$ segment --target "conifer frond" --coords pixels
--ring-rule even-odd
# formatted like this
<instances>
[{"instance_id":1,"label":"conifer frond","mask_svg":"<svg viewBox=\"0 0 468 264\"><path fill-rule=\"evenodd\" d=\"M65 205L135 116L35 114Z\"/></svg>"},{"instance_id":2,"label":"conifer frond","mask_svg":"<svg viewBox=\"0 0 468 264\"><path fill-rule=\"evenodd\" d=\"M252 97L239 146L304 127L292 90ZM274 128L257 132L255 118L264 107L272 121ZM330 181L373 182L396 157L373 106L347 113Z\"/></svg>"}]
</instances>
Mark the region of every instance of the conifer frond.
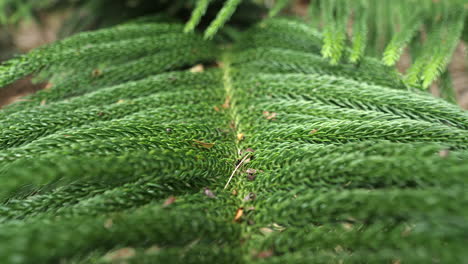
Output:
<instances>
[{"instance_id":1,"label":"conifer frond","mask_svg":"<svg viewBox=\"0 0 468 264\"><path fill-rule=\"evenodd\" d=\"M167 25L163 24L142 26L131 24L95 32L79 34L64 41L44 47L32 52L25 56L21 56L10 61L6 64L0 65L0 86L4 86L19 78L51 66L57 65L71 67L80 67L89 71L95 70L92 67L107 61L112 61L112 58L116 58L116 54L126 58L134 58L140 56L146 52L159 50L176 45L183 46L182 40L195 40L193 35L188 35L174 34L174 30L183 28L179 25ZM159 43L158 38L165 40Z\"/></svg>"},{"instance_id":2,"label":"conifer frond","mask_svg":"<svg viewBox=\"0 0 468 264\"><path fill-rule=\"evenodd\" d=\"M436 80L445 69L453 52L453 48L460 39L464 24L462 12L467 4L466 0L437 1L415 0L403 0L387 1L365 0L352 1L338 0L318 0L311 3L309 7L313 26L322 30L324 38L321 47L321 54L334 65L340 64L343 56L356 65L365 54L381 58L385 65L392 66L398 62L406 46L414 39L418 38L420 29L425 28L428 35L438 41L444 40L447 44L442 50L424 49L428 55L417 59L407 77L409 86L426 88ZM155 5L161 6L161 8L170 10L193 9L191 16L184 28L184 32L192 32L199 25L213 0L199 0L197 1L173 1L169 4L164 1L156 1ZM220 1L223 5L219 10L215 11L215 18L209 25L204 34L205 39L211 39L230 19L241 4L264 5L260 3L237 0ZM4 1L4 15L0 16L0 20L10 20L25 16L38 8L47 8L58 4L53 1L23 1ZM274 2L263 15L275 16L291 2L287 0L279 0ZM77 2L77 6L85 6L89 1L82 0ZM352 35L347 36L352 22ZM256 18L260 18L262 14L257 11ZM444 25L437 26L441 20ZM353 43L348 50L348 43ZM429 41L426 45L433 46ZM438 26L445 29L438 30Z\"/></svg>"},{"instance_id":3,"label":"conifer frond","mask_svg":"<svg viewBox=\"0 0 468 264\"><path fill-rule=\"evenodd\" d=\"M348 5L348 1L334 0L329 1L325 1L323 4L324 32L323 46L321 51L324 58L329 58L332 65L338 64L341 58L345 48L346 34L346 27L348 20L349 10Z\"/></svg>"},{"instance_id":4,"label":"conifer frond","mask_svg":"<svg viewBox=\"0 0 468 264\"><path fill-rule=\"evenodd\" d=\"M408 71L407 76L407 83L412 86L424 88L425 89L429 87L432 82L438 78L438 77L445 69L452 56L462 32L465 18L465 14L464 10L455 10L457 11L447 13L444 17L439 19L443 20L435 25L426 42L423 50L419 54L419 56Z\"/></svg>"},{"instance_id":5,"label":"conifer frond","mask_svg":"<svg viewBox=\"0 0 468 264\"><path fill-rule=\"evenodd\" d=\"M396 33L393 37L390 42L386 47L382 59L385 64L389 66L392 66L396 64L400 58L406 46L411 40L420 28L423 22L417 13L417 10L413 11L412 9L413 14L411 14L406 10L402 10L403 14L401 15L400 32Z\"/></svg>"},{"instance_id":6,"label":"conifer frond","mask_svg":"<svg viewBox=\"0 0 468 264\"><path fill-rule=\"evenodd\" d=\"M323 42L320 53L334 65L340 63L343 56L348 56L351 62L358 63L365 53L369 53L381 57L385 65L392 66L397 63L408 43L414 39L421 28L425 27L429 29L429 35L437 41L446 41L447 45L443 50L437 51L427 49L428 54L435 52L440 55L426 55L425 63L417 61L409 72L408 81L409 86L419 86L428 87L444 70L453 52L453 48L460 38L464 22L463 10L467 0L441 1L407 0L386 1L364 0L354 1L332 0L330 1L314 1L310 6L312 20L315 27L321 27L317 21L322 20ZM240 1L232 0L226 2L215 20L205 33L205 38L210 38L214 35L233 13ZM269 16L275 16L289 1L281 0L276 2L269 11ZM350 40L352 44L351 49L347 50L347 32L349 26L351 20L353 31ZM191 18L200 17L200 11L207 7L201 4L193 13ZM452 17L444 20L444 26L434 26L441 17ZM444 28L445 33L438 33L437 27ZM191 20L186 27L192 29L194 24ZM421 71L422 63L426 64L424 72ZM432 46L428 41L427 45Z\"/></svg>"},{"instance_id":7,"label":"conifer frond","mask_svg":"<svg viewBox=\"0 0 468 264\"><path fill-rule=\"evenodd\" d=\"M239 4L241 4L242 0L227 0L224 4L222 8L219 12L216 17L211 23L206 30L204 34L205 39L210 39L214 37L214 36L222 26L226 23L236 10Z\"/></svg>"},{"instance_id":8,"label":"conifer frond","mask_svg":"<svg viewBox=\"0 0 468 264\"><path fill-rule=\"evenodd\" d=\"M211 1L212 0L198 0L196 4L195 8L192 13L191 16L190 20L186 23L184 30L186 32L190 32L194 30L196 26L200 23L201 19L206 12L207 9Z\"/></svg>"},{"instance_id":9,"label":"conifer frond","mask_svg":"<svg viewBox=\"0 0 468 264\"><path fill-rule=\"evenodd\" d=\"M334 66L320 55L324 36L301 22L281 19L265 21L242 33L233 47L213 43L196 34L183 34L183 26L142 22L81 34L13 59L0 67L1 87L30 74L36 74L53 84L48 90L29 96L27 102L20 102L0 111L0 200L0 263L107 262L124 253L126 262L252 263L264 260L272 263L346 261L359 263L371 261L378 263L395 261L429 263L436 259L442 263L459 263L468 257L464 237L467 231L468 113L455 105L418 90L405 89L402 77L379 60L357 54L359 65L343 61ZM231 174L233 178L227 189L223 188ZM349 55L345 48L342 55Z\"/></svg>"},{"instance_id":10,"label":"conifer frond","mask_svg":"<svg viewBox=\"0 0 468 264\"><path fill-rule=\"evenodd\" d=\"M431 83L437 79L440 74L444 71L448 63L449 63L460 38L464 26L465 14L464 10L460 10L455 14L449 14L450 17L446 18L447 22L441 24L441 26L445 26L445 32L440 32L444 29L437 29L432 34L443 34L439 36L439 41L442 40L442 45L433 43L432 43L430 39L428 45L435 45L431 47L429 46L427 50L431 50L432 54L430 60L426 62L426 69L421 74L421 79L423 82L423 88L429 87Z\"/></svg>"},{"instance_id":11,"label":"conifer frond","mask_svg":"<svg viewBox=\"0 0 468 264\"><path fill-rule=\"evenodd\" d=\"M365 51L367 43L368 25L367 27L368 21L368 13L365 1L357 1L356 6L357 6L354 10L353 14L353 18L355 21L353 24L353 29L352 50L350 56L350 60L352 63L356 63L360 61L363 56L365 55Z\"/></svg>"}]
</instances>

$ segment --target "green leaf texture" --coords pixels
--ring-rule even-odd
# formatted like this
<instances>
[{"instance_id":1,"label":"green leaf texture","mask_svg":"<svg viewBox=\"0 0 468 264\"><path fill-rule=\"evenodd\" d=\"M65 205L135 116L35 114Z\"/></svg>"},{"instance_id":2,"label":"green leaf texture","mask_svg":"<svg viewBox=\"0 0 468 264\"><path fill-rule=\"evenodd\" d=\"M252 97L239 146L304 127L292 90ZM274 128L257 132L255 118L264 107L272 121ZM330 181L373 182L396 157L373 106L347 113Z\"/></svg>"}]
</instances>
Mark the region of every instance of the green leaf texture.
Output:
<instances>
[{"instance_id":1,"label":"green leaf texture","mask_svg":"<svg viewBox=\"0 0 468 264\"><path fill-rule=\"evenodd\" d=\"M13 59L0 66L0 87L32 74L48 82L50 87L2 109L0 117L0 263L381 263L461 263L467 259L468 205L467 179L468 171L468 113L449 103L425 93L405 89L401 76L377 60L365 57L355 48L360 64L344 63L334 65L321 57L323 36L301 22L280 19L265 21L242 34L238 43L228 48L219 46L194 33L184 34L182 25L147 23L129 24L78 35Z\"/></svg>"}]
</instances>

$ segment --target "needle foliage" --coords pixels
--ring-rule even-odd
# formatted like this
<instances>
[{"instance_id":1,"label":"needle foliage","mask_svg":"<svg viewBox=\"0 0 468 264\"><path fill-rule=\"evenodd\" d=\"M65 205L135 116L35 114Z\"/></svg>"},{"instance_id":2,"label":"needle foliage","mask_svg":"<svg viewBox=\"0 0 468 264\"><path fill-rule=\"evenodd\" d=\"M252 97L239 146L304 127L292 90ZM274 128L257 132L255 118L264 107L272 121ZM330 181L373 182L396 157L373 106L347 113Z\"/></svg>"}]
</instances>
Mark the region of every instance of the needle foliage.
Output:
<instances>
[{"instance_id":1,"label":"needle foliage","mask_svg":"<svg viewBox=\"0 0 468 264\"><path fill-rule=\"evenodd\" d=\"M341 28L344 22L327 13L337 1L323 11L334 26L321 32L300 21L281 18L269 18L233 35L221 28L241 1L228 1L203 33L193 32L211 1L199 1L187 24L167 23L141 20L76 35L9 60L0 66L0 88L32 75L48 84L46 89L0 109L0 263L404 263L461 263L467 259L468 205L468 113L452 103L408 86L407 79L379 59L361 54L367 34L355 37L352 48L337 48L346 41ZM393 45L405 45L414 29L394 35ZM279 0L271 12L275 14L288 3ZM443 46L437 55L447 54L453 48ZM349 13L347 7L339 7L342 15ZM363 23L355 27L372 31ZM366 8L366 2L361 0L359 8ZM349 61L340 57L354 57Z\"/></svg>"}]
</instances>

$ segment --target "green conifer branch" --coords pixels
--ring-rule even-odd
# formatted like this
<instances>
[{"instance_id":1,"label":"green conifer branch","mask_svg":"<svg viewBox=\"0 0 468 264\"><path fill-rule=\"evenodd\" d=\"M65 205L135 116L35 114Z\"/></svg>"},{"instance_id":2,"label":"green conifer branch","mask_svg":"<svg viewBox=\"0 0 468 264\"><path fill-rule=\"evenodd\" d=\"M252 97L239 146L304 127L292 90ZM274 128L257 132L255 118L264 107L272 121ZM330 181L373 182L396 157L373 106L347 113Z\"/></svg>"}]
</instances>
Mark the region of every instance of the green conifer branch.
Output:
<instances>
[{"instance_id":1,"label":"green conifer branch","mask_svg":"<svg viewBox=\"0 0 468 264\"><path fill-rule=\"evenodd\" d=\"M219 12L216 17L211 23L206 30L204 34L204 38L206 39L210 39L214 37L214 36L218 31L230 18L236 10L239 4L241 4L242 0L227 0L220 11Z\"/></svg>"},{"instance_id":2,"label":"green conifer branch","mask_svg":"<svg viewBox=\"0 0 468 264\"><path fill-rule=\"evenodd\" d=\"M363 1L358 1L355 5L353 16L355 21L353 24L353 43L352 50L350 56L350 61L353 63L358 63L365 54L368 30L368 13L366 3Z\"/></svg>"},{"instance_id":3,"label":"green conifer branch","mask_svg":"<svg viewBox=\"0 0 468 264\"><path fill-rule=\"evenodd\" d=\"M105 262L124 251L128 263L160 261L175 262L182 260L201 263L213 260L239 263L308 261L391 262L397 256L401 262L429 262L458 263L467 257L464 235L468 229L466 181L468 153L468 114L455 105L417 90L406 89L401 76L378 60L360 55L358 65L344 61L334 65L320 55L323 36L314 29L300 22L281 19L262 21L259 25L241 33L233 47L219 51L219 46L194 34L183 34L181 25L167 31L153 23L142 23L151 34L113 27L60 42L17 58L3 65L0 77L3 86L31 72L56 82L49 96L44 92L29 96L30 101L0 111L0 197L4 202L0 208L0 261L6 263ZM94 70L94 76L82 78L84 69ZM426 66L425 60L416 75L419 79ZM351 55L350 50L344 48L341 57ZM233 179L224 191L225 185L231 174ZM433 55L442 56L448 47ZM86 44L87 38L96 42Z\"/></svg>"},{"instance_id":4,"label":"green conifer branch","mask_svg":"<svg viewBox=\"0 0 468 264\"><path fill-rule=\"evenodd\" d=\"M420 28L422 24L421 18L416 14L412 14L412 17L407 18L406 16L402 16L403 22L400 26L400 32L396 33L393 37L390 42L386 47L382 59L385 64L389 66L392 66L396 64L403 53L405 47L409 43L416 33ZM409 14L405 12L405 13L409 17Z\"/></svg>"},{"instance_id":5,"label":"green conifer branch","mask_svg":"<svg viewBox=\"0 0 468 264\"><path fill-rule=\"evenodd\" d=\"M190 19L186 24L184 30L184 32L190 32L194 31L195 27L199 24L202 18L206 12L211 1L212 0L198 0L196 4L195 8L192 13Z\"/></svg>"}]
</instances>

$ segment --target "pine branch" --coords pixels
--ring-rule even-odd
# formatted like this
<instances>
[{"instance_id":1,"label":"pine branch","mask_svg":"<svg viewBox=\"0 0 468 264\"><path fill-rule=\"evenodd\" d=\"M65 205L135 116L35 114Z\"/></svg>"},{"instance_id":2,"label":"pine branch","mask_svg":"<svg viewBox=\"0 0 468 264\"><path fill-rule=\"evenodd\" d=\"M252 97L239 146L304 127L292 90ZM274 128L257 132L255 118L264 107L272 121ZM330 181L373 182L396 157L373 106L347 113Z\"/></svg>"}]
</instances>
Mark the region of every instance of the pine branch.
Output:
<instances>
[{"instance_id":1,"label":"pine branch","mask_svg":"<svg viewBox=\"0 0 468 264\"><path fill-rule=\"evenodd\" d=\"M239 4L241 4L242 0L227 0L224 5L222 9L219 12L216 17L211 23L206 30L204 34L204 38L207 39L212 39L214 36L218 31L230 18L233 14L237 8Z\"/></svg>"},{"instance_id":2,"label":"pine branch","mask_svg":"<svg viewBox=\"0 0 468 264\"><path fill-rule=\"evenodd\" d=\"M346 34L346 27L349 13L349 9L347 5L347 1L333 0L331 1L326 1L324 4L324 10L325 14L323 15L325 28L324 31L323 47L321 52L324 58L329 58L332 65L336 65L340 60L344 51L345 46ZM333 15L336 11L336 17Z\"/></svg>"},{"instance_id":3,"label":"pine branch","mask_svg":"<svg viewBox=\"0 0 468 264\"><path fill-rule=\"evenodd\" d=\"M360 2L358 1L357 5L354 9L354 17L355 21L353 24L353 43L352 50L350 56L350 60L353 64L359 62L365 53L367 39L368 29L367 22L368 24L368 17L367 8L364 2Z\"/></svg>"},{"instance_id":4,"label":"pine branch","mask_svg":"<svg viewBox=\"0 0 468 264\"><path fill-rule=\"evenodd\" d=\"M449 17L444 18L442 22L436 25L432 32L431 32L425 45L425 49L421 52L420 56L407 72L407 83L412 86L419 86L424 89L428 88L433 81L442 73L450 60L458 42L463 28L464 18L464 11L457 11L457 12ZM439 45L441 40L445 42L443 45Z\"/></svg>"},{"instance_id":5,"label":"pine branch","mask_svg":"<svg viewBox=\"0 0 468 264\"><path fill-rule=\"evenodd\" d=\"M455 105L418 90L406 89L402 77L379 60L365 56L363 47L350 50L343 47L337 66L320 55L324 36L303 23L281 19L262 21L259 25L240 33L233 47L214 43L194 34L184 34L181 26L145 22L124 25L76 36L16 58L2 65L0 79L1 86L13 82L27 74L35 74L53 84L49 90L28 96L29 102L22 102L0 111L0 197L4 202L0 209L0 263L40 263L170 262L186 261L196 263L229 262L238 263L263 261L284 263L306 261L390 262L395 261L429 263L436 259L442 263L460 263L467 257L464 235L468 229L466 178L468 170L468 114ZM435 59L426 50L438 51L432 55L443 58L452 48L428 46L424 49L422 62L417 62L416 81L428 70L426 62ZM335 13L348 13L339 0L328 15L334 25L345 26L345 19L336 22ZM348 63L340 58L352 55L359 64ZM434 34L427 44L440 40L440 35ZM235 169L236 176L223 188ZM447 19L444 25L453 25L454 21Z\"/></svg>"},{"instance_id":6,"label":"pine branch","mask_svg":"<svg viewBox=\"0 0 468 264\"><path fill-rule=\"evenodd\" d=\"M194 31L195 27L200 23L201 19L204 15L211 1L212 0L198 0L196 6L191 15L191 16L190 20L186 23L184 30L184 32L190 32Z\"/></svg>"},{"instance_id":7,"label":"pine branch","mask_svg":"<svg viewBox=\"0 0 468 264\"><path fill-rule=\"evenodd\" d=\"M451 59L452 56L460 38L463 28L465 17L464 10L457 12L457 14L453 16L453 20L449 22L445 23L441 23L447 25L447 30L446 35L442 36L444 42L441 49L432 48L432 51L435 51L432 56L429 62L427 62L427 66L425 70L422 74L421 78L423 82L423 87L426 88L434 81L438 78L438 77L444 70Z\"/></svg>"},{"instance_id":8,"label":"pine branch","mask_svg":"<svg viewBox=\"0 0 468 264\"><path fill-rule=\"evenodd\" d=\"M423 22L418 14L413 14L413 16L408 19L406 16L403 16L404 22L400 24L401 31L394 35L392 39L385 49L382 60L386 65L391 66L395 65L398 61L402 54L406 45L410 42L414 35L420 28Z\"/></svg>"}]
</instances>

